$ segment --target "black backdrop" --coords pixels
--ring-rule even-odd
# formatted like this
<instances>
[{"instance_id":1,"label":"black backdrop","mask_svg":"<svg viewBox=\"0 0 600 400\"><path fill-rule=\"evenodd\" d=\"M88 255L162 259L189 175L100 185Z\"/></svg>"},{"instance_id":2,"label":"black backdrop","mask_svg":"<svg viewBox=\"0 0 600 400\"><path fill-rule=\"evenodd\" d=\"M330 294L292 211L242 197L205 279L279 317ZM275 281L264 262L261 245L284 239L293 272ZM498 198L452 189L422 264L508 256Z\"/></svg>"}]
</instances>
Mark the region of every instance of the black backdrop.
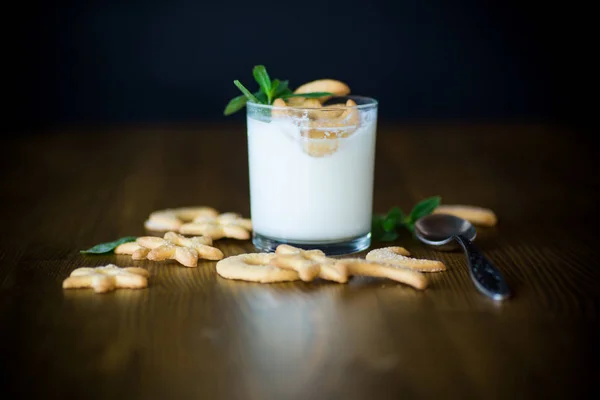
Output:
<instances>
[{"instance_id":1,"label":"black backdrop","mask_svg":"<svg viewBox=\"0 0 600 400\"><path fill-rule=\"evenodd\" d=\"M17 13L4 15L14 26L8 33L8 51L16 55L8 60L8 121L20 126L92 123L175 123L214 120L242 120L243 113L225 119L221 111L229 98L239 94L231 81L236 78L255 88L250 71L255 64L265 64L272 77L289 79L294 86L313 79L331 77L347 81L355 93L379 99L381 120L421 121L444 120L565 120L574 116L573 86L584 79L577 65L578 34L574 32L564 7L549 3L422 0L407 1L355 0L313 2L199 1L183 0L159 1L53 1L20 5Z\"/></svg>"}]
</instances>

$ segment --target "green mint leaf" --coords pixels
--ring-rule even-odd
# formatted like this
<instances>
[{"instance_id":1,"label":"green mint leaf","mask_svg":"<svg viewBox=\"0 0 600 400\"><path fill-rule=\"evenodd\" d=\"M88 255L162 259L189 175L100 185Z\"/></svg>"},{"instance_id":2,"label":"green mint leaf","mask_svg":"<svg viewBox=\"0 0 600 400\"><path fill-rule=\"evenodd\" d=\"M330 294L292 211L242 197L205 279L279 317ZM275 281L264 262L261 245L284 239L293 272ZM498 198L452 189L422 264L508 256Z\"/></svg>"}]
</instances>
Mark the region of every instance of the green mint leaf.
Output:
<instances>
[{"instance_id":1,"label":"green mint leaf","mask_svg":"<svg viewBox=\"0 0 600 400\"><path fill-rule=\"evenodd\" d=\"M256 81L261 89L267 96L268 104L271 104L272 96L272 85L271 80L268 74L264 65L258 65L253 68L253 75Z\"/></svg>"},{"instance_id":2,"label":"green mint leaf","mask_svg":"<svg viewBox=\"0 0 600 400\"><path fill-rule=\"evenodd\" d=\"M268 104L267 101L267 95L261 91L258 91L254 93L254 96L258 99L261 104Z\"/></svg>"},{"instance_id":3,"label":"green mint leaf","mask_svg":"<svg viewBox=\"0 0 600 400\"><path fill-rule=\"evenodd\" d=\"M383 215L373 215L372 222L372 239L383 242L396 240L399 236L398 228L402 226L414 234L415 229L414 224L420 218L431 213L440 204L441 200L440 196L435 196L421 201L415 205L409 215L405 216L402 210L398 207L394 207L389 210L387 214Z\"/></svg>"},{"instance_id":4,"label":"green mint leaf","mask_svg":"<svg viewBox=\"0 0 600 400\"><path fill-rule=\"evenodd\" d=\"M274 98L274 95L277 91L280 84L280 81L277 79L276 79L272 81L271 92L271 97Z\"/></svg>"},{"instance_id":5,"label":"green mint leaf","mask_svg":"<svg viewBox=\"0 0 600 400\"><path fill-rule=\"evenodd\" d=\"M391 231L393 232L385 232L379 239L380 241L385 242L390 242L396 240L399 236L399 234L395 231Z\"/></svg>"},{"instance_id":6,"label":"green mint leaf","mask_svg":"<svg viewBox=\"0 0 600 400\"><path fill-rule=\"evenodd\" d=\"M230 115L244 108L247 102L247 97L244 95L240 95L230 100L226 107L225 106L224 115L226 116Z\"/></svg>"},{"instance_id":7,"label":"green mint leaf","mask_svg":"<svg viewBox=\"0 0 600 400\"><path fill-rule=\"evenodd\" d=\"M99 244L94 246L89 249L80 251L81 254L99 254L111 252L117 247L122 244L135 241L138 238L131 236L127 236L129 237L124 237L112 242L104 243Z\"/></svg>"},{"instance_id":8,"label":"green mint leaf","mask_svg":"<svg viewBox=\"0 0 600 400\"><path fill-rule=\"evenodd\" d=\"M385 232L383 229L383 222L385 218L384 216L380 215L374 214L372 218L372 225L371 234L373 239L375 240L379 240L379 239Z\"/></svg>"},{"instance_id":9,"label":"green mint leaf","mask_svg":"<svg viewBox=\"0 0 600 400\"><path fill-rule=\"evenodd\" d=\"M398 217L400 216L399 209L394 208L386 215L380 215L374 214L372 220L372 228L371 233L373 240L378 241L392 241L396 240L399 236L398 232L396 231L396 227L399 222Z\"/></svg>"},{"instance_id":10,"label":"green mint leaf","mask_svg":"<svg viewBox=\"0 0 600 400\"><path fill-rule=\"evenodd\" d=\"M227 116L239 111L244 108L247 102L247 97L244 95L240 95L230 100L226 107L224 111L224 115ZM258 91L253 94L259 101L261 103L265 104L267 100L267 96L261 91Z\"/></svg>"},{"instance_id":11,"label":"green mint leaf","mask_svg":"<svg viewBox=\"0 0 600 400\"><path fill-rule=\"evenodd\" d=\"M394 207L388 211L388 216L394 216L398 221L398 223L402 223L401 222L404 218L404 214L402 210L398 207Z\"/></svg>"},{"instance_id":12,"label":"green mint leaf","mask_svg":"<svg viewBox=\"0 0 600 400\"><path fill-rule=\"evenodd\" d=\"M277 79L275 79L272 86L273 90L273 99L279 98L280 96L284 94L291 93L291 91L288 87L290 81L286 80L281 81Z\"/></svg>"},{"instance_id":13,"label":"green mint leaf","mask_svg":"<svg viewBox=\"0 0 600 400\"><path fill-rule=\"evenodd\" d=\"M375 223L381 223L385 218L386 217L378 214L374 214L372 217L372 222Z\"/></svg>"},{"instance_id":14,"label":"green mint leaf","mask_svg":"<svg viewBox=\"0 0 600 400\"><path fill-rule=\"evenodd\" d=\"M288 88L287 87L284 91L279 94L278 94L276 98L280 98L284 99L288 97L285 96L293 94L292 90Z\"/></svg>"},{"instance_id":15,"label":"green mint leaf","mask_svg":"<svg viewBox=\"0 0 600 400\"><path fill-rule=\"evenodd\" d=\"M313 92L309 93L303 93L293 94L295 93L281 95L280 98L285 99L293 97L314 98L318 98L328 96L333 96L333 93L325 92Z\"/></svg>"},{"instance_id":16,"label":"green mint leaf","mask_svg":"<svg viewBox=\"0 0 600 400\"><path fill-rule=\"evenodd\" d=\"M391 232L395 230L397 223L398 222L394 219L386 218L383 223L382 226L383 230L386 232Z\"/></svg>"},{"instance_id":17,"label":"green mint leaf","mask_svg":"<svg viewBox=\"0 0 600 400\"><path fill-rule=\"evenodd\" d=\"M388 214L384 219L382 223L382 227L385 232L390 232L394 231L398 223L396 216Z\"/></svg>"},{"instance_id":18,"label":"green mint leaf","mask_svg":"<svg viewBox=\"0 0 600 400\"><path fill-rule=\"evenodd\" d=\"M438 207L441 201L441 196L434 196L421 201L415 205L410 214L406 219L405 217L405 223L408 225L414 224L418 219L424 216L428 215L432 213L434 209Z\"/></svg>"},{"instance_id":19,"label":"green mint leaf","mask_svg":"<svg viewBox=\"0 0 600 400\"><path fill-rule=\"evenodd\" d=\"M285 99L292 97L315 98L334 96L331 92L319 92L295 94L290 89L288 80L271 79L264 65L257 65L253 67L253 76L261 89L254 93L250 92L239 80L232 81L238 89L243 93L243 96L238 96L230 100L226 106L223 113L226 116L233 114L244 108L249 101L254 103L271 105L274 99L280 98Z\"/></svg>"},{"instance_id":20,"label":"green mint leaf","mask_svg":"<svg viewBox=\"0 0 600 400\"><path fill-rule=\"evenodd\" d=\"M248 100L257 103L261 103L247 88L243 86L239 80L234 80L233 82L238 88L246 96Z\"/></svg>"},{"instance_id":21,"label":"green mint leaf","mask_svg":"<svg viewBox=\"0 0 600 400\"><path fill-rule=\"evenodd\" d=\"M372 217L372 227L373 229L378 228L382 228L383 222L385 220L385 216L376 214L375 213Z\"/></svg>"},{"instance_id":22,"label":"green mint leaf","mask_svg":"<svg viewBox=\"0 0 600 400\"><path fill-rule=\"evenodd\" d=\"M401 209L397 207L393 207L393 208L389 210L387 215L383 223L383 228L386 232L390 232L394 230L398 226L402 224L404 217L404 215Z\"/></svg>"}]
</instances>

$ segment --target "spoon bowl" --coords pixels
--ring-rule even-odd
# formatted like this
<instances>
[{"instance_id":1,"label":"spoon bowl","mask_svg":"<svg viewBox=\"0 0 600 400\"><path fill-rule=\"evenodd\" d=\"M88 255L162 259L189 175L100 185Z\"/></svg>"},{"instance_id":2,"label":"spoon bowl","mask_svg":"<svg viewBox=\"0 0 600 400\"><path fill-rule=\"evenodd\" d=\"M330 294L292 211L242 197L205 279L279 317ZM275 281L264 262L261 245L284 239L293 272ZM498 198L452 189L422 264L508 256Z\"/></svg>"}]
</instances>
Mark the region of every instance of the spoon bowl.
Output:
<instances>
[{"instance_id":1,"label":"spoon bowl","mask_svg":"<svg viewBox=\"0 0 600 400\"><path fill-rule=\"evenodd\" d=\"M441 250L450 250L456 248L457 244L462 247L466 256L471 278L478 290L482 293L495 300L504 300L511 295L510 290L500 271L481 252L472 242L476 236L476 229L469 221L455 216L443 214L433 214L422 217L415 222L415 234L420 241Z\"/></svg>"},{"instance_id":2,"label":"spoon bowl","mask_svg":"<svg viewBox=\"0 0 600 400\"><path fill-rule=\"evenodd\" d=\"M424 243L442 250L447 251L453 250L459 248L459 243L455 240L455 236L461 235L472 242L476 236L476 229L470 222L461 218L455 216L442 214L432 214L427 216L423 217L416 221L415 226L415 236Z\"/></svg>"}]
</instances>

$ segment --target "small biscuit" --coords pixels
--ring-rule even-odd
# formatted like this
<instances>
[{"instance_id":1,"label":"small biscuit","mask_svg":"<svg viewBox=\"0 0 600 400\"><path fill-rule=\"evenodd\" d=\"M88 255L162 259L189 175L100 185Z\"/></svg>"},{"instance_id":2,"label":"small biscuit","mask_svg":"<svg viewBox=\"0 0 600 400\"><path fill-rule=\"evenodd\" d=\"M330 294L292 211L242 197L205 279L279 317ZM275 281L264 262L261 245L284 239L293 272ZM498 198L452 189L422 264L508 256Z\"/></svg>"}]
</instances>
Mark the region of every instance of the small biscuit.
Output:
<instances>
[{"instance_id":1,"label":"small biscuit","mask_svg":"<svg viewBox=\"0 0 600 400\"><path fill-rule=\"evenodd\" d=\"M215 217L218 215L218 211L211 207L201 206L196 207L184 207L160 210L152 212L144 224L146 229L154 231L177 231L183 223L191 221L199 217Z\"/></svg>"},{"instance_id":2,"label":"small biscuit","mask_svg":"<svg viewBox=\"0 0 600 400\"><path fill-rule=\"evenodd\" d=\"M286 102L282 99L278 98L274 100L272 105L273 107L271 111L271 117L274 118L280 118L288 116L289 114L288 110L286 110L287 106Z\"/></svg>"},{"instance_id":3,"label":"small biscuit","mask_svg":"<svg viewBox=\"0 0 600 400\"><path fill-rule=\"evenodd\" d=\"M340 118L344 114L345 110L345 104L331 104L329 105L323 106L317 110L311 111L308 115L311 119L316 120L331 120Z\"/></svg>"},{"instance_id":4,"label":"small biscuit","mask_svg":"<svg viewBox=\"0 0 600 400\"><path fill-rule=\"evenodd\" d=\"M308 125L313 131L321 132L324 137L331 138L346 138L356 131L360 125L360 112L355 101L349 98L344 106L327 106L321 111L319 111L322 117L309 122ZM332 108L329 107L340 108L341 112L338 116L329 115L323 115Z\"/></svg>"},{"instance_id":5,"label":"small biscuit","mask_svg":"<svg viewBox=\"0 0 600 400\"><path fill-rule=\"evenodd\" d=\"M318 277L327 280L334 281L340 283L346 283L348 280L348 274L346 268L335 259L326 257L325 253L320 250L304 250L288 245L283 244L278 246L276 250L276 257L271 260L269 264L286 269L295 270L303 281L311 281Z\"/></svg>"},{"instance_id":6,"label":"small biscuit","mask_svg":"<svg viewBox=\"0 0 600 400\"><path fill-rule=\"evenodd\" d=\"M446 265L440 261L423 259L411 258L409 253L405 248L393 246L372 250L366 255L366 260L370 261L374 261L399 267L407 268L413 270L423 272L431 272L446 271Z\"/></svg>"},{"instance_id":7,"label":"small biscuit","mask_svg":"<svg viewBox=\"0 0 600 400\"><path fill-rule=\"evenodd\" d=\"M428 283L427 279L422 273L404 268L399 268L395 266L374 261L369 261L362 259L347 258L337 259L327 257L321 250L304 250L288 245L279 245L276 250L276 257L270 260L270 264L278 267L297 271L302 280L310 281L317 277L342 283L346 283L349 276L355 275L386 278L407 284L417 289L422 290L426 288Z\"/></svg>"},{"instance_id":8,"label":"small biscuit","mask_svg":"<svg viewBox=\"0 0 600 400\"><path fill-rule=\"evenodd\" d=\"M337 139L334 135L330 136L328 132L316 130L311 130L302 132L302 142L304 151L312 157L322 157L333 154L337 151L339 144Z\"/></svg>"},{"instance_id":9,"label":"small biscuit","mask_svg":"<svg viewBox=\"0 0 600 400\"><path fill-rule=\"evenodd\" d=\"M332 118L339 117L344 111L338 106L328 106L325 110L318 98L312 98L292 97L285 100L288 107L287 115L293 117L298 120L302 120L303 122L307 119L314 120L322 118Z\"/></svg>"},{"instance_id":10,"label":"small biscuit","mask_svg":"<svg viewBox=\"0 0 600 400\"><path fill-rule=\"evenodd\" d=\"M275 257L275 253L249 253L228 257L218 262L216 266L217 273L223 278L256 282L269 283L295 281L300 279L296 271L284 269L269 265L269 262Z\"/></svg>"},{"instance_id":11,"label":"small biscuit","mask_svg":"<svg viewBox=\"0 0 600 400\"><path fill-rule=\"evenodd\" d=\"M179 229L183 222L173 212L166 210L167 211L156 212L152 213L150 217L144 222L144 227L149 230L154 231L170 231Z\"/></svg>"},{"instance_id":12,"label":"small biscuit","mask_svg":"<svg viewBox=\"0 0 600 400\"><path fill-rule=\"evenodd\" d=\"M466 220L475 225L490 227L497 225L497 216L491 209L468 205L440 205L432 212L435 214L444 214L453 215Z\"/></svg>"},{"instance_id":13,"label":"small biscuit","mask_svg":"<svg viewBox=\"0 0 600 400\"><path fill-rule=\"evenodd\" d=\"M89 268L79 268L74 270L63 282L63 289L91 288L97 293L104 293L123 288L134 289L146 288L148 284L147 279L149 275L148 271L144 269L135 267L121 268L112 264L103 267Z\"/></svg>"},{"instance_id":14,"label":"small biscuit","mask_svg":"<svg viewBox=\"0 0 600 400\"><path fill-rule=\"evenodd\" d=\"M126 243L117 247L114 253L121 254L131 254L134 260L139 260L148 259L154 261L160 261L172 259L187 267L197 267L198 263L198 259L215 260L221 260L224 256L222 251L212 246L212 239L207 237L197 237L187 238L175 232L166 232L163 238L150 236L137 237L136 242Z\"/></svg>"},{"instance_id":15,"label":"small biscuit","mask_svg":"<svg viewBox=\"0 0 600 400\"><path fill-rule=\"evenodd\" d=\"M131 255L133 260L141 260L146 259L150 249L142 246L137 242L132 242L124 243L116 247L113 253L118 254L122 254Z\"/></svg>"},{"instance_id":16,"label":"small biscuit","mask_svg":"<svg viewBox=\"0 0 600 400\"><path fill-rule=\"evenodd\" d=\"M215 260L221 260L224 256L222 251L217 248L211 246L212 239L205 237L197 237L187 238L174 232L167 232L163 238L143 237L137 239L138 243L147 248L151 249L147 256L148 260L160 261L169 259L173 259L187 267L197 267L198 259Z\"/></svg>"},{"instance_id":17,"label":"small biscuit","mask_svg":"<svg viewBox=\"0 0 600 400\"><path fill-rule=\"evenodd\" d=\"M203 206L196 207L183 207L172 209L175 213L178 218L184 222L191 221L197 218L202 217L215 217L219 214L217 210L211 207ZM152 216L149 217L152 218Z\"/></svg>"},{"instance_id":18,"label":"small biscuit","mask_svg":"<svg viewBox=\"0 0 600 400\"><path fill-rule=\"evenodd\" d=\"M424 274L410 269L397 267L377 262L369 261L361 259L343 259L339 262L347 267L349 274L353 276L356 275L372 277L378 277L385 278L409 285L416 289L421 290L427 289L428 281Z\"/></svg>"},{"instance_id":19,"label":"small biscuit","mask_svg":"<svg viewBox=\"0 0 600 400\"><path fill-rule=\"evenodd\" d=\"M136 250L140 249L141 247L137 242L133 241L134 242L129 242L121 244L114 249L114 253L117 254L124 254L129 255L133 254Z\"/></svg>"},{"instance_id":20,"label":"small biscuit","mask_svg":"<svg viewBox=\"0 0 600 400\"><path fill-rule=\"evenodd\" d=\"M294 94L298 94L316 92L327 92L331 93L335 96L345 96L350 94L350 90L349 86L345 83L338 80L330 79L320 79L318 80L312 81L301 85L294 90ZM324 96L318 99L322 102L332 97L332 96Z\"/></svg>"},{"instance_id":21,"label":"small biscuit","mask_svg":"<svg viewBox=\"0 0 600 400\"><path fill-rule=\"evenodd\" d=\"M252 223L250 219L242 218L240 214L230 212L221 214L213 217L198 217L192 222L183 224L178 231L182 234L195 235L201 235L216 240L224 238L229 238L241 240L246 240L251 237Z\"/></svg>"}]
</instances>

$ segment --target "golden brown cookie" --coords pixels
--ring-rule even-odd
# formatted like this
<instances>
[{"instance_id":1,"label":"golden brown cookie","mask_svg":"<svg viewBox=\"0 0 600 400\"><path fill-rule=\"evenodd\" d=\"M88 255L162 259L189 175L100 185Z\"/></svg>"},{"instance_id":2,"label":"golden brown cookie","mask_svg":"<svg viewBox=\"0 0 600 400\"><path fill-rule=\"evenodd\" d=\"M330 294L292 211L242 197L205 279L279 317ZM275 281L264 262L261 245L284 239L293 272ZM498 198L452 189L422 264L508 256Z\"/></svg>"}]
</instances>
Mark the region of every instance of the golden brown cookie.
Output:
<instances>
[{"instance_id":1,"label":"golden brown cookie","mask_svg":"<svg viewBox=\"0 0 600 400\"><path fill-rule=\"evenodd\" d=\"M279 268L268 264L275 257L275 253L249 253L228 257L218 262L216 266L217 273L224 278L238 280L266 283L270 283L290 281L295 281L300 279L296 271Z\"/></svg>"},{"instance_id":2,"label":"golden brown cookie","mask_svg":"<svg viewBox=\"0 0 600 400\"><path fill-rule=\"evenodd\" d=\"M490 227L497 225L497 217L493 210L486 208L468 205L440 205L432 212L435 214L444 214L453 215L466 220L475 225Z\"/></svg>"},{"instance_id":3,"label":"golden brown cookie","mask_svg":"<svg viewBox=\"0 0 600 400\"><path fill-rule=\"evenodd\" d=\"M345 83L338 80L330 79L320 79L318 80L312 81L301 85L294 90L294 94L298 94L316 92L327 92L331 93L335 96L345 96L350 94L350 90L349 86ZM318 99L322 102L325 101L332 96L325 96Z\"/></svg>"},{"instance_id":4,"label":"golden brown cookie","mask_svg":"<svg viewBox=\"0 0 600 400\"><path fill-rule=\"evenodd\" d=\"M252 224L251 219L247 219L236 213L224 213L214 217L198 217L192 222L184 224L180 227L179 232L183 234L202 235L216 240L224 238L229 238L241 240L247 240L251 238Z\"/></svg>"},{"instance_id":5,"label":"golden brown cookie","mask_svg":"<svg viewBox=\"0 0 600 400\"><path fill-rule=\"evenodd\" d=\"M434 260L420 259L409 257L410 253L403 247L393 247L395 246L371 250L366 256L366 260L370 261L374 261L382 263L410 269L422 272L431 272L446 271L446 265L440 261Z\"/></svg>"},{"instance_id":6,"label":"golden brown cookie","mask_svg":"<svg viewBox=\"0 0 600 400\"><path fill-rule=\"evenodd\" d=\"M218 211L211 207L200 206L196 207L185 207L166 209L152 212L144 224L146 229L159 232L166 231L177 231L183 223L191 221L199 217L214 217L218 215Z\"/></svg>"},{"instance_id":7,"label":"golden brown cookie","mask_svg":"<svg viewBox=\"0 0 600 400\"><path fill-rule=\"evenodd\" d=\"M428 285L428 281L424 274L414 270L381 263L373 261L369 261L361 259L341 259L339 262L343 264L347 269L350 275L354 276L354 275L385 278L409 285L418 290L424 290Z\"/></svg>"},{"instance_id":8,"label":"golden brown cookie","mask_svg":"<svg viewBox=\"0 0 600 400\"><path fill-rule=\"evenodd\" d=\"M91 288L97 293L104 293L118 289L124 288L133 289L139 289L147 287L149 274L147 270L133 267L121 268L112 264L106 266L93 268L86 267L75 269L68 278L63 281L63 289Z\"/></svg>"},{"instance_id":9,"label":"golden brown cookie","mask_svg":"<svg viewBox=\"0 0 600 400\"><path fill-rule=\"evenodd\" d=\"M338 263L336 259L326 257L325 253L320 250L304 250L288 245L279 245L276 250L276 256L271 260L270 264L281 268L293 270L297 272L302 280L307 281L311 281L318 277L327 280L343 283L348 282L348 274L346 268L342 265Z\"/></svg>"},{"instance_id":10,"label":"golden brown cookie","mask_svg":"<svg viewBox=\"0 0 600 400\"><path fill-rule=\"evenodd\" d=\"M150 236L146 236L137 238L136 242L126 243L119 246L115 249L115 254L131 254L134 260L150 259L154 261L175 260L187 267L197 267L199 259L214 260L219 260L224 257L223 253L218 248L212 247L212 238L199 236L188 238L175 232L166 232L163 238Z\"/></svg>"},{"instance_id":11,"label":"golden brown cookie","mask_svg":"<svg viewBox=\"0 0 600 400\"><path fill-rule=\"evenodd\" d=\"M276 256L270 261L271 265L296 271L302 280L310 281L318 277L324 279L341 283L346 283L349 277L355 275L386 278L407 284L419 290L427 288L427 278L419 272L404 268L400 268L375 261L353 258L344 258L338 259L326 257L322 250L304 250L287 245L279 245L276 250Z\"/></svg>"}]
</instances>

